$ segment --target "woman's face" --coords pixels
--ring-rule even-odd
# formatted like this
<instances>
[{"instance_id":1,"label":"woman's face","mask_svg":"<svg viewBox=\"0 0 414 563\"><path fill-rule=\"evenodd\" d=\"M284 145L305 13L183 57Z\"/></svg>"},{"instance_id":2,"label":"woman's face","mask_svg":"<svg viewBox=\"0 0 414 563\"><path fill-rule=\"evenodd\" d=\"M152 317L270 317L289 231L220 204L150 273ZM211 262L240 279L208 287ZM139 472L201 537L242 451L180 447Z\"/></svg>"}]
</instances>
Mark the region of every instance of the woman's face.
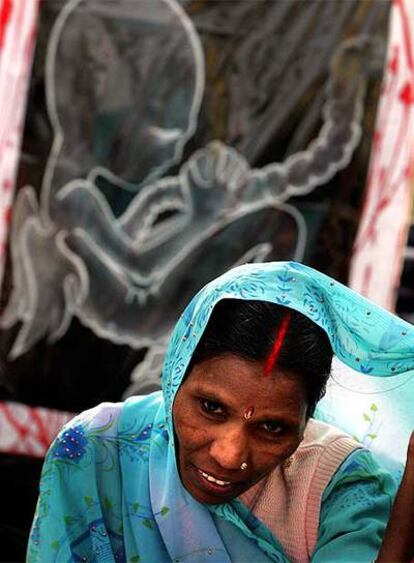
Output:
<instances>
[{"instance_id":1,"label":"woman's face","mask_svg":"<svg viewBox=\"0 0 414 563\"><path fill-rule=\"evenodd\" d=\"M304 388L299 378L279 371L276 367L270 375L264 375L264 366L261 362L249 361L233 355L222 355L199 363L192 370L178 391L173 408L174 427L178 444L178 463L181 480L188 491L199 502L210 504L224 503L241 494L269 473L291 455L300 444L306 424L307 402ZM242 471L241 464L247 462L247 468Z\"/></svg>"}]
</instances>

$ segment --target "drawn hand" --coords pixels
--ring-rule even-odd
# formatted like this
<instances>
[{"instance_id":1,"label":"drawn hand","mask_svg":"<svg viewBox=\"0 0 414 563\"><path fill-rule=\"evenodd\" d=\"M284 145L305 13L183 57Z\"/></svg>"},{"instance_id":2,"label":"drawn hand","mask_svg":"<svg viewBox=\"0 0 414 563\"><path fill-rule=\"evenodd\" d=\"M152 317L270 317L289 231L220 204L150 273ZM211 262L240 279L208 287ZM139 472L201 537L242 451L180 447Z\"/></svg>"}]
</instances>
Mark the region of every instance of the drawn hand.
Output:
<instances>
[{"instance_id":1,"label":"drawn hand","mask_svg":"<svg viewBox=\"0 0 414 563\"><path fill-rule=\"evenodd\" d=\"M233 209L236 203L241 197L242 188L247 184L249 177L249 166L246 160L233 149L218 141L214 141L195 153L183 168L183 172L186 183L190 191L194 214L202 219L209 217L216 217L224 211Z\"/></svg>"}]
</instances>

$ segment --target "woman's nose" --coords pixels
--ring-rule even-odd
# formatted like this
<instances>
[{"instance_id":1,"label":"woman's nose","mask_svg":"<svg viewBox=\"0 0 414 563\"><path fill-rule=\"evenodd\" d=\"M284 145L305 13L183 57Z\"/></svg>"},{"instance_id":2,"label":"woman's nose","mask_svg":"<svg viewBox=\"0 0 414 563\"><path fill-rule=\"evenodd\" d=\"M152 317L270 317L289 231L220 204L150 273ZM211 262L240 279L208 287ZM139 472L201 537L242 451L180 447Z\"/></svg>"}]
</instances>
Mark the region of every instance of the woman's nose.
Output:
<instances>
[{"instance_id":1,"label":"woman's nose","mask_svg":"<svg viewBox=\"0 0 414 563\"><path fill-rule=\"evenodd\" d=\"M241 464L246 461L248 454L248 450L247 437L245 431L242 427L224 425L218 432L211 444L209 453L216 463L225 469L231 470L240 469Z\"/></svg>"}]
</instances>

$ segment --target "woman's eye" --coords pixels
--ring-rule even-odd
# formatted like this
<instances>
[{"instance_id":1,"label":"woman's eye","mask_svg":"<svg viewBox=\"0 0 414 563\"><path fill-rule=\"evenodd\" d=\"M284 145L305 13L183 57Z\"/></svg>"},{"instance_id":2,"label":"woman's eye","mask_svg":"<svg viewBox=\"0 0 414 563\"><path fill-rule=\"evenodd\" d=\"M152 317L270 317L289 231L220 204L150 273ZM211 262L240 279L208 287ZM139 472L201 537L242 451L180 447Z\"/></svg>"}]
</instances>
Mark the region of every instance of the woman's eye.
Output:
<instances>
[{"instance_id":1,"label":"woman's eye","mask_svg":"<svg viewBox=\"0 0 414 563\"><path fill-rule=\"evenodd\" d=\"M217 402L206 399L202 399L201 402L202 409L207 413L210 414L220 414L220 415L224 414L224 410L221 404Z\"/></svg>"},{"instance_id":2,"label":"woman's eye","mask_svg":"<svg viewBox=\"0 0 414 563\"><path fill-rule=\"evenodd\" d=\"M277 422L266 422L262 424L262 428L267 432L274 434L278 434L282 432L283 430L282 426Z\"/></svg>"}]
</instances>

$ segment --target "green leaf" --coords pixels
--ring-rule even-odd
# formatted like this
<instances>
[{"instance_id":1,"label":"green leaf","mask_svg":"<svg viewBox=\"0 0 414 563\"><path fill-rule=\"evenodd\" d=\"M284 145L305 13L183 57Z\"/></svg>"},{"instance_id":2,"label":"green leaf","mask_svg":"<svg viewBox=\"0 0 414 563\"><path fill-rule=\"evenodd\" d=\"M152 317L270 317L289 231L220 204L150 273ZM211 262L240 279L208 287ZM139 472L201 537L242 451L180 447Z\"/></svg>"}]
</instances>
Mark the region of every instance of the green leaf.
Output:
<instances>
[{"instance_id":1,"label":"green leaf","mask_svg":"<svg viewBox=\"0 0 414 563\"><path fill-rule=\"evenodd\" d=\"M67 514L64 518L64 520L67 525L71 525L73 523L74 519L72 516L68 515Z\"/></svg>"},{"instance_id":2,"label":"green leaf","mask_svg":"<svg viewBox=\"0 0 414 563\"><path fill-rule=\"evenodd\" d=\"M129 563L138 563L140 561L140 557L139 555L135 555L131 557L129 561L131 562Z\"/></svg>"},{"instance_id":3,"label":"green leaf","mask_svg":"<svg viewBox=\"0 0 414 563\"><path fill-rule=\"evenodd\" d=\"M137 512L139 508L139 504L140 503L136 502L134 504L133 502L133 507L134 513L138 513Z\"/></svg>"},{"instance_id":4,"label":"green leaf","mask_svg":"<svg viewBox=\"0 0 414 563\"><path fill-rule=\"evenodd\" d=\"M93 503L93 498L89 496L85 496L84 499L85 502L88 507L90 507Z\"/></svg>"},{"instance_id":5,"label":"green leaf","mask_svg":"<svg viewBox=\"0 0 414 563\"><path fill-rule=\"evenodd\" d=\"M91 435L102 433L109 429L113 425L114 421L112 418L111 418L108 423L98 428L95 428L93 432L91 432Z\"/></svg>"},{"instance_id":6,"label":"green leaf","mask_svg":"<svg viewBox=\"0 0 414 563\"><path fill-rule=\"evenodd\" d=\"M365 413L363 413L363 417L365 421L370 422L371 420L371 418Z\"/></svg>"},{"instance_id":7,"label":"green leaf","mask_svg":"<svg viewBox=\"0 0 414 563\"><path fill-rule=\"evenodd\" d=\"M110 510L112 509L112 503L107 496L106 498L105 496L104 501L104 505L105 509L109 511Z\"/></svg>"},{"instance_id":8,"label":"green leaf","mask_svg":"<svg viewBox=\"0 0 414 563\"><path fill-rule=\"evenodd\" d=\"M360 441L358 437L356 435L352 435L352 437L355 441L359 442Z\"/></svg>"},{"instance_id":9,"label":"green leaf","mask_svg":"<svg viewBox=\"0 0 414 563\"><path fill-rule=\"evenodd\" d=\"M371 403L370 410L374 412L378 411L378 409L377 405L373 403L372 405Z\"/></svg>"},{"instance_id":10,"label":"green leaf","mask_svg":"<svg viewBox=\"0 0 414 563\"><path fill-rule=\"evenodd\" d=\"M162 507L161 512L160 512L162 516L166 515L169 511L169 508L167 506L163 506L165 507Z\"/></svg>"},{"instance_id":11,"label":"green leaf","mask_svg":"<svg viewBox=\"0 0 414 563\"><path fill-rule=\"evenodd\" d=\"M57 550L58 550L60 546L60 542L57 540L56 540L51 543L51 545L52 549Z\"/></svg>"},{"instance_id":12,"label":"green leaf","mask_svg":"<svg viewBox=\"0 0 414 563\"><path fill-rule=\"evenodd\" d=\"M373 439L377 438L377 434L373 433L369 433L368 436L369 438L373 440Z\"/></svg>"},{"instance_id":13,"label":"green leaf","mask_svg":"<svg viewBox=\"0 0 414 563\"><path fill-rule=\"evenodd\" d=\"M153 529L153 525L151 521L148 519L144 519L142 522L144 526L145 526L150 529Z\"/></svg>"}]
</instances>

